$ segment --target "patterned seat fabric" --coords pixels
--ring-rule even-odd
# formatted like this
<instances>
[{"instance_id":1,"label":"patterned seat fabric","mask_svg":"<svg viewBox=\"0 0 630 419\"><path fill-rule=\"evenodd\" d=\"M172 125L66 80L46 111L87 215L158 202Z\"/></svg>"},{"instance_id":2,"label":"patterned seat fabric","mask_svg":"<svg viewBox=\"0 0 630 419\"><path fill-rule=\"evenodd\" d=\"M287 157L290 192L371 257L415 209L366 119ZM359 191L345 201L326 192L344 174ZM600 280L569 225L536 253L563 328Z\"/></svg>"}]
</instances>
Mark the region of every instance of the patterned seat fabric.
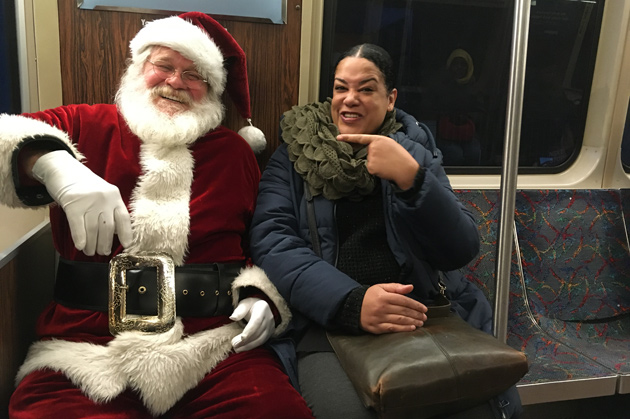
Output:
<instances>
[{"instance_id":1,"label":"patterned seat fabric","mask_svg":"<svg viewBox=\"0 0 630 419\"><path fill-rule=\"evenodd\" d=\"M526 353L530 362L530 370L519 384L530 384L604 377L626 371L625 361L630 350L625 315L630 308L630 260L618 191L519 191L516 198L515 221L522 261L523 275L514 249L511 266L508 330L508 344ZM463 269L466 278L481 288L489 299L493 302L495 291L496 245L500 207L499 193L495 190L457 190L459 200L476 216L481 240L481 249L478 257Z\"/></svg>"},{"instance_id":2,"label":"patterned seat fabric","mask_svg":"<svg viewBox=\"0 0 630 419\"><path fill-rule=\"evenodd\" d=\"M569 321L591 321L611 318L630 312L630 259L619 191L610 190L518 191L515 205L515 219L528 295L538 315Z\"/></svg>"},{"instance_id":3,"label":"patterned seat fabric","mask_svg":"<svg viewBox=\"0 0 630 419\"><path fill-rule=\"evenodd\" d=\"M577 350L593 361L616 373L630 374L630 261L628 249L627 221L624 212L630 208L630 199L623 205L624 192L616 190L562 190L558 191L521 191L517 193L515 212L516 227L521 252L525 286L532 313L542 330L552 339Z\"/></svg>"}]
</instances>

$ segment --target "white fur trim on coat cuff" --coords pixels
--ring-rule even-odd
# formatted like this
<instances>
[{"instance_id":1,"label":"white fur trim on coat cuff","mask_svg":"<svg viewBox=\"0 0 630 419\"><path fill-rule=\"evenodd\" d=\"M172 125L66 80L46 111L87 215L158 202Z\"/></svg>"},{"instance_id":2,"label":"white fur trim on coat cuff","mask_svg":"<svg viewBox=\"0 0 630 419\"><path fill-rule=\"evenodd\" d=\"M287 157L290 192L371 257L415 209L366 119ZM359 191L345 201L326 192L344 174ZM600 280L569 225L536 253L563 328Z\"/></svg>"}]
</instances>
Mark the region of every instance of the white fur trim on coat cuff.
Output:
<instances>
[{"instance_id":1,"label":"white fur trim on coat cuff","mask_svg":"<svg viewBox=\"0 0 630 419\"><path fill-rule=\"evenodd\" d=\"M233 304L235 308L240 299L240 289L246 287L255 287L262 291L276 306L281 317L281 322L275 329L274 336L280 335L287 327L291 319L291 312L286 302L262 269L256 266L246 268L242 269L238 277L232 283Z\"/></svg>"},{"instance_id":2,"label":"white fur trim on coat cuff","mask_svg":"<svg viewBox=\"0 0 630 419\"><path fill-rule=\"evenodd\" d=\"M38 135L48 136L56 138L67 145L73 152L75 157L82 159L81 155L74 147L71 141L66 133L42 121L20 115L0 114L0 202L10 207L17 208L29 208L19 198L16 193L12 173L12 158L13 152L25 139Z\"/></svg>"}]
</instances>

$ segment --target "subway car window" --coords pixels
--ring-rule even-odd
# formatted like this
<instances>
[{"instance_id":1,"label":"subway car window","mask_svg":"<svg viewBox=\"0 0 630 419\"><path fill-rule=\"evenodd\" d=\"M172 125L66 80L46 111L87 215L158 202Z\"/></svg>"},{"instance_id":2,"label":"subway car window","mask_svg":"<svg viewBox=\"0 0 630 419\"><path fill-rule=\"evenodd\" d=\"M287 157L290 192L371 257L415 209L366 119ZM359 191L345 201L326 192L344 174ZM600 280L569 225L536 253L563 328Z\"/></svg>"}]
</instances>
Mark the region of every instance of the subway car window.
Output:
<instances>
[{"instance_id":1,"label":"subway car window","mask_svg":"<svg viewBox=\"0 0 630 419\"><path fill-rule=\"evenodd\" d=\"M21 109L20 100L20 96L17 53L17 43L15 13L15 5L13 1L6 1L0 7L0 90L4 93L0 95L0 113L19 113Z\"/></svg>"},{"instance_id":2,"label":"subway car window","mask_svg":"<svg viewBox=\"0 0 630 419\"><path fill-rule=\"evenodd\" d=\"M514 7L513 1L489 0L446 1L410 0L338 0L325 2L320 89L320 101L331 96L334 66L340 54L353 45L366 42L379 45L390 51L396 67L398 97L397 106L413 115L431 129L444 156L444 165L449 173L499 173L502 162ZM604 4L603 0L584 1L566 0L532 0L523 109L519 169L521 173L561 172L576 159L582 143Z\"/></svg>"}]
</instances>

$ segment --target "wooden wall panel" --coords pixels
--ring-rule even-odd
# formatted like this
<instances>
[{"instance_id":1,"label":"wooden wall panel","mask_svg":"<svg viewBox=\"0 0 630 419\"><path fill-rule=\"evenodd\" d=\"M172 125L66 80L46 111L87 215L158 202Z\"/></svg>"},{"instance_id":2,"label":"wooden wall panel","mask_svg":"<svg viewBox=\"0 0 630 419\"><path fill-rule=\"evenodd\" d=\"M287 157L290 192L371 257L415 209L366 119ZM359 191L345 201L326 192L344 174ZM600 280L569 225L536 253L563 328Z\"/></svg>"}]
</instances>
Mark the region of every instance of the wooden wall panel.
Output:
<instances>
[{"instance_id":1,"label":"wooden wall panel","mask_svg":"<svg viewBox=\"0 0 630 419\"><path fill-rule=\"evenodd\" d=\"M80 103L112 103L129 52L128 43L142 26L142 19L153 20L165 16L161 15L113 11L87 10L78 9L76 0L58 0L59 12L63 104ZM240 44L247 55L253 123L266 134L268 145L267 149L258 156L261 169L265 166L272 152L278 145L278 122L282 113L298 102L301 13L301 0L287 0L287 24L282 25L222 19L218 19ZM230 100L226 98L227 111L225 126L237 130L246 123L236 111Z\"/></svg>"}]
</instances>

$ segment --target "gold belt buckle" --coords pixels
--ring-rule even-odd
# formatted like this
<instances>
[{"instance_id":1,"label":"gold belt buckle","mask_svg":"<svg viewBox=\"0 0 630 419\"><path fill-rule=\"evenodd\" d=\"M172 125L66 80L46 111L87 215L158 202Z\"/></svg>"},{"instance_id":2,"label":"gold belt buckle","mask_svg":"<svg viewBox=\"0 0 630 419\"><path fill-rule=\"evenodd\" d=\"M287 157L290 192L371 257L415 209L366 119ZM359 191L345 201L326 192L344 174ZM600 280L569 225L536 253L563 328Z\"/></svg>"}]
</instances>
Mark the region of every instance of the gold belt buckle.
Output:
<instances>
[{"instance_id":1,"label":"gold belt buckle","mask_svg":"<svg viewBox=\"0 0 630 419\"><path fill-rule=\"evenodd\" d=\"M169 255L162 253L156 253L133 255L123 253L116 256L110 261L109 284L109 331L114 335L124 331L132 330L150 333L161 333L169 330L174 326L176 315L175 274L175 268L173 260ZM157 316L133 315L126 315L126 300L128 287L126 278L127 270L154 266L157 271Z\"/></svg>"}]
</instances>

